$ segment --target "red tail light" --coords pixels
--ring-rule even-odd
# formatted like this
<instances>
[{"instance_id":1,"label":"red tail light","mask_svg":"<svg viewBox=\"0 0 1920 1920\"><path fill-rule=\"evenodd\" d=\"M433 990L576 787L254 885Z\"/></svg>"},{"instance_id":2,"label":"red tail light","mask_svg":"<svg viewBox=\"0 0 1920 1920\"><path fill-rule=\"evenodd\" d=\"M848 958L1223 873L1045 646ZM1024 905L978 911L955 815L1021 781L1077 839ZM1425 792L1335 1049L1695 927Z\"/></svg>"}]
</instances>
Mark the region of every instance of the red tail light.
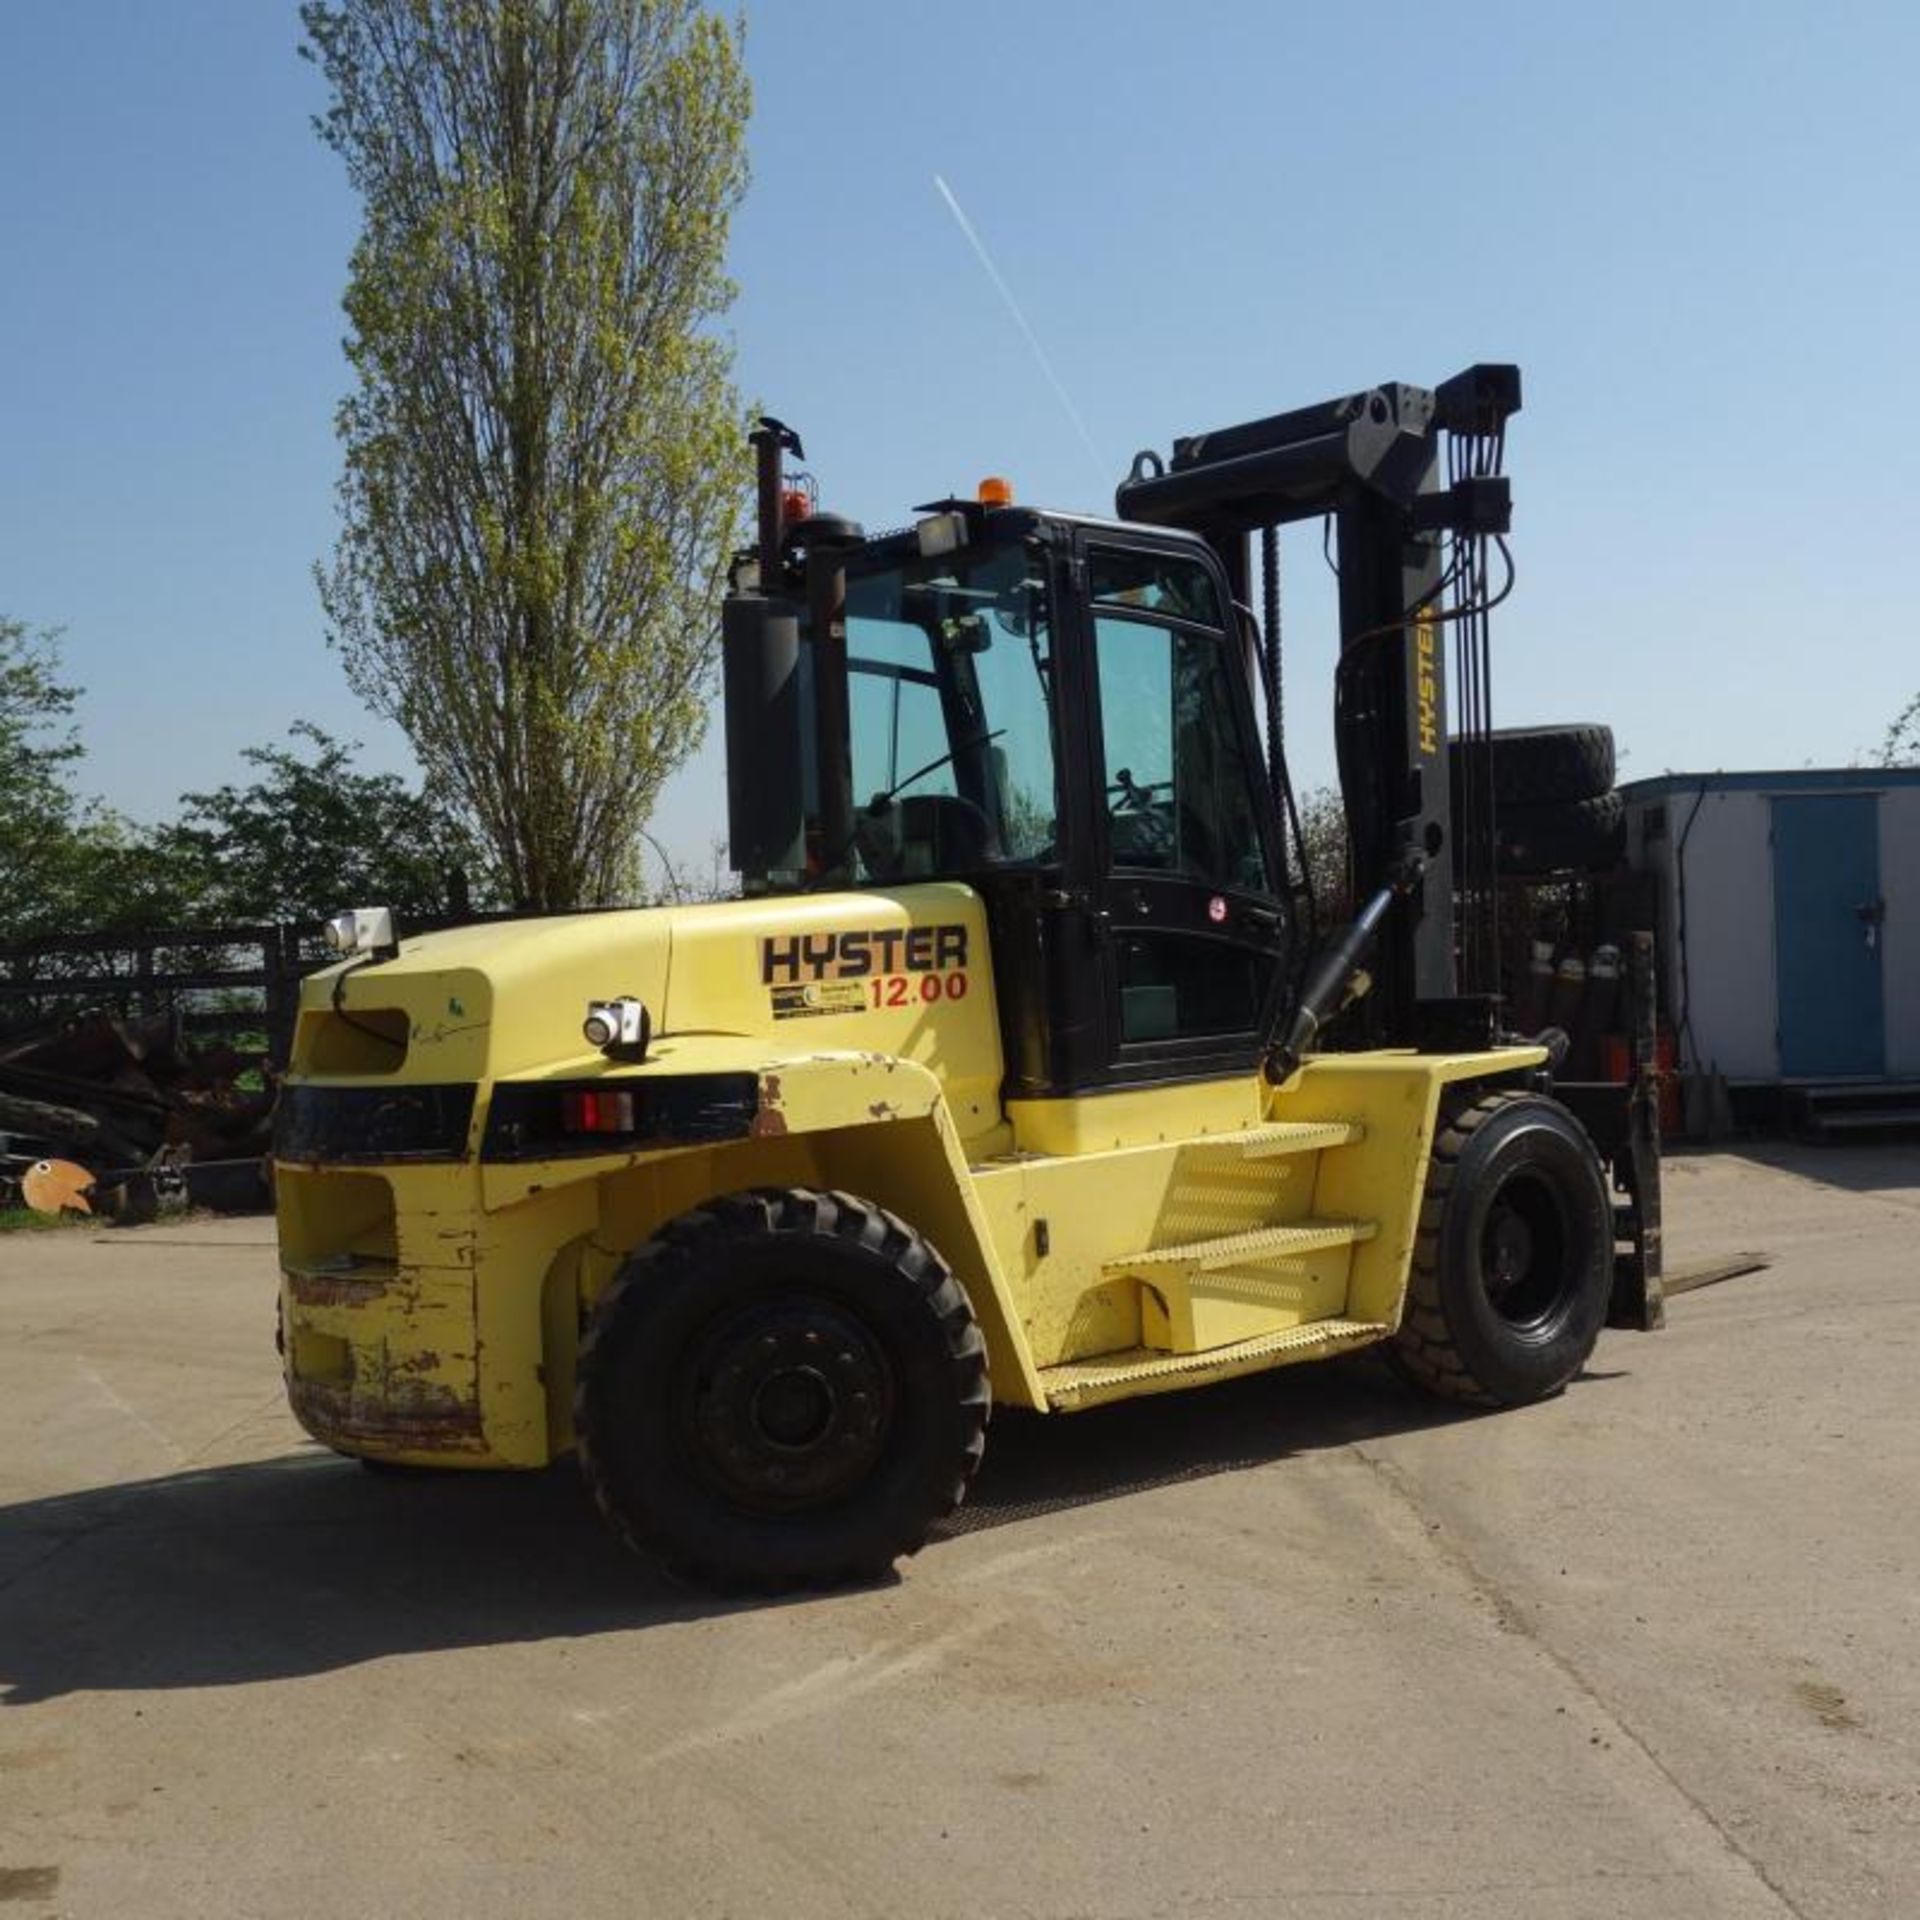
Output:
<instances>
[{"instance_id":1,"label":"red tail light","mask_svg":"<svg viewBox=\"0 0 1920 1920\"><path fill-rule=\"evenodd\" d=\"M636 1105L632 1090L571 1090L562 1095L561 1108L562 1132L570 1134L588 1133L629 1134L636 1131Z\"/></svg>"}]
</instances>

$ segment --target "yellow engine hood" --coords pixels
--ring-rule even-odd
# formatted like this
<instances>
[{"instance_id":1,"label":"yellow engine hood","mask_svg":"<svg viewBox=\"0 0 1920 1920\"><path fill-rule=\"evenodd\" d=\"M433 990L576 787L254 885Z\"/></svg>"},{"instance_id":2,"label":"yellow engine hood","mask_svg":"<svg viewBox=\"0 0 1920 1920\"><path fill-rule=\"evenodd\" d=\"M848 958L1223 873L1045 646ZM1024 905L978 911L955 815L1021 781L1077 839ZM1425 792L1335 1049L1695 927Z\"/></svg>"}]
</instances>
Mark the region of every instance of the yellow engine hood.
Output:
<instances>
[{"instance_id":1,"label":"yellow engine hood","mask_svg":"<svg viewBox=\"0 0 1920 1920\"><path fill-rule=\"evenodd\" d=\"M305 981L292 1064L296 1076L355 1077L365 1074L415 1083L478 1079L536 1071L590 1054L581 1031L588 1001L635 993L659 1019L666 997L672 946L672 911L636 910L489 923L406 939L397 957L376 964L347 963ZM405 1035L405 1053L360 1031L365 1027Z\"/></svg>"},{"instance_id":2,"label":"yellow engine hood","mask_svg":"<svg viewBox=\"0 0 1920 1920\"><path fill-rule=\"evenodd\" d=\"M938 883L883 892L842 892L486 924L410 939L392 961L327 970L304 983L293 1076L429 1082L615 1071L582 1038L587 1002L632 993L648 1005L656 1038L645 1071L695 1072L845 1052L911 1059L937 1074L963 1137L998 1124L1002 1059L984 912L977 894L960 884ZM344 977L338 1012L332 996Z\"/></svg>"}]
</instances>

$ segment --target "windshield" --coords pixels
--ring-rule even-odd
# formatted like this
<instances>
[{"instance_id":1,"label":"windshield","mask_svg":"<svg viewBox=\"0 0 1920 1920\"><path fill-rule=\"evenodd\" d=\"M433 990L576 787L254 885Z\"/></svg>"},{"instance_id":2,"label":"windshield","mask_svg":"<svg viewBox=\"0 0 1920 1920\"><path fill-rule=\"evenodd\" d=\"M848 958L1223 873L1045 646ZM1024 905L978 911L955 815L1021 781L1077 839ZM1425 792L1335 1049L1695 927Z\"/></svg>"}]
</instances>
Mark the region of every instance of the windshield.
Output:
<instances>
[{"instance_id":1,"label":"windshield","mask_svg":"<svg viewBox=\"0 0 1920 1920\"><path fill-rule=\"evenodd\" d=\"M856 878L885 883L1051 860L1057 843L1055 773L1051 714L1052 632L1044 569L1039 553L1020 543L1002 543L851 575L847 583L848 708L855 825L850 865Z\"/></svg>"}]
</instances>

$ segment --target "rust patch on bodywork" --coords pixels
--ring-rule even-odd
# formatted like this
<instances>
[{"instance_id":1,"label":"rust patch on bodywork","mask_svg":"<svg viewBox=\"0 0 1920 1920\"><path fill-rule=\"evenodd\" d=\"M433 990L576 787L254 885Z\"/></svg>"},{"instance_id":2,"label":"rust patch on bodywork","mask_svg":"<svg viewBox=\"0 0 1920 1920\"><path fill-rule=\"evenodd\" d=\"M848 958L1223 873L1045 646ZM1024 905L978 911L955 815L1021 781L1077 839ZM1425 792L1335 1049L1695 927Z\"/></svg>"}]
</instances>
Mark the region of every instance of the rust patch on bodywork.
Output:
<instances>
[{"instance_id":1,"label":"rust patch on bodywork","mask_svg":"<svg viewBox=\"0 0 1920 1920\"><path fill-rule=\"evenodd\" d=\"M358 1306L382 1298L388 1291L393 1276L389 1269L375 1275L344 1268L337 1273L327 1272L285 1270L290 1295L295 1304L319 1307Z\"/></svg>"},{"instance_id":2,"label":"rust patch on bodywork","mask_svg":"<svg viewBox=\"0 0 1920 1920\"><path fill-rule=\"evenodd\" d=\"M356 1394L350 1385L293 1378L288 1384L290 1407L303 1427L323 1444L353 1452L473 1452L485 1450L481 1413L476 1400L464 1397L447 1384L406 1377L395 1369L378 1394Z\"/></svg>"},{"instance_id":3,"label":"rust patch on bodywork","mask_svg":"<svg viewBox=\"0 0 1920 1920\"><path fill-rule=\"evenodd\" d=\"M788 1123L782 1107L781 1081L779 1075L767 1074L761 1077L757 1111L749 1129L751 1138L780 1137L788 1132Z\"/></svg>"}]
</instances>

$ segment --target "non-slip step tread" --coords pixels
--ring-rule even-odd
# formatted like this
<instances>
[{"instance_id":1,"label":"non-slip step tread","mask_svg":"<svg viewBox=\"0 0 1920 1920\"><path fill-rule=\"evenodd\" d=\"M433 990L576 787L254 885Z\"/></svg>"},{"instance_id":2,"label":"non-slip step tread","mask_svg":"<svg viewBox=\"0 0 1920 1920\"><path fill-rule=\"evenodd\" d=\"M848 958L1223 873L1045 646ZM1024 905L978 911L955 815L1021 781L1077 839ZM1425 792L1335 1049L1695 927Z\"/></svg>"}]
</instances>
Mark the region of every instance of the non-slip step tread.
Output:
<instances>
[{"instance_id":1,"label":"non-slip step tread","mask_svg":"<svg viewBox=\"0 0 1920 1920\"><path fill-rule=\"evenodd\" d=\"M1263 1227L1205 1240L1146 1249L1104 1260L1101 1271L1108 1273L1136 1272L1144 1268L1181 1267L1200 1271L1269 1260L1365 1241L1378 1232L1375 1222L1307 1219L1283 1225Z\"/></svg>"},{"instance_id":2,"label":"non-slip step tread","mask_svg":"<svg viewBox=\"0 0 1920 1920\"><path fill-rule=\"evenodd\" d=\"M1247 1130L1239 1138L1243 1158L1253 1159L1335 1148L1356 1143L1364 1138L1365 1128L1360 1122L1325 1121L1321 1122L1275 1122Z\"/></svg>"},{"instance_id":3,"label":"non-slip step tread","mask_svg":"<svg viewBox=\"0 0 1920 1920\"><path fill-rule=\"evenodd\" d=\"M1366 1136L1363 1123L1351 1121L1264 1122L1247 1127L1193 1135L1183 1139L1135 1143L1137 1147L1105 1150L1123 1152L1173 1145L1184 1153L1233 1149L1242 1159L1257 1160L1329 1150L1358 1142ZM973 1172L995 1172L1012 1167L1070 1163L1084 1155L1042 1153L1028 1149L1018 1149L973 1162Z\"/></svg>"},{"instance_id":4,"label":"non-slip step tread","mask_svg":"<svg viewBox=\"0 0 1920 1920\"><path fill-rule=\"evenodd\" d=\"M1115 1386L1186 1374L1203 1374L1248 1361L1302 1349L1329 1348L1378 1339L1391 1330L1383 1324L1333 1317L1189 1354L1170 1354L1157 1349L1134 1348L1040 1370L1040 1380L1052 1405L1068 1404L1077 1397Z\"/></svg>"},{"instance_id":5,"label":"non-slip step tread","mask_svg":"<svg viewBox=\"0 0 1920 1920\"><path fill-rule=\"evenodd\" d=\"M1366 1128L1358 1121L1318 1121L1260 1122L1249 1126L1208 1133L1199 1133L1174 1143L1187 1153L1209 1149L1237 1149L1242 1158L1255 1159L1336 1148L1363 1140Z\"/></svg>"}]
</instances>

